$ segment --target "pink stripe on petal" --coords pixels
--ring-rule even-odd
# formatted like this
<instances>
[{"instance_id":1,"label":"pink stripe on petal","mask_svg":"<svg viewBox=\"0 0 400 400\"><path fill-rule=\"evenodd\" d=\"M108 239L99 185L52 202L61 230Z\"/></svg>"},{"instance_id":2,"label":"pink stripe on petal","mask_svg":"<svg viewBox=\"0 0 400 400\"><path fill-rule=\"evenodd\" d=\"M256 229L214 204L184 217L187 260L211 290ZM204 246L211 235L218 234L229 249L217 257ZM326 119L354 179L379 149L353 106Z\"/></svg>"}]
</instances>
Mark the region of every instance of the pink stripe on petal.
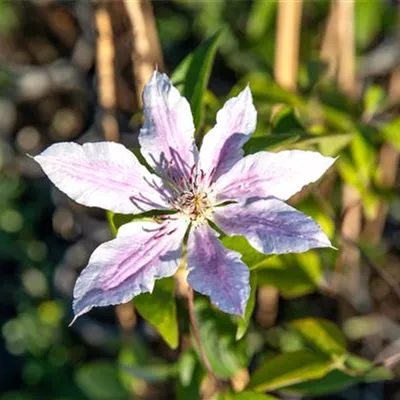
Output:
<instances>
[{"instance_id":1,"label":"pink stripe on petal","mask_svg":"<svg viewBox=\"0 0 400 400\"><path fill-rule=\"evenodd\" d=\"M217 178L228 170L238 161L242 158L244 153L242 147L256 128L256 121L257 113L253 103L250 89L247 87L236 97L232 98L226 102L222 109L217 113L217 124L205 135L200 151L200 168L205 174L205 179L209 182Z\"/></svg>"},{"instance_id":2,"label":"pink stripe on petal","mask_svg":"<svg viewBox=\"0 0 400 400\"><path fill-rule=\"evenodd\" d=\"M155 71L146 86L143 95L145 122L140 132L139 139L142 153L147 162L159 173L171 179L178 180L183 177L189 179L191 169L197 160L197 148L194 141L194 134L195 130L190 106L188 102L171 83L167 75Z\"/></svg>"},{"instance_id":3,"label":"pink stripe on petal","mask_svg":"<svg viewBox=\"0 0 400 400\"><path fill-rule=\"evenodd\" d=\"M43 170L49 178L60 190L79 203L87 206L98 207L120 213L130 214L138 213L154 209L168 209L168 192L160 178L150 172L143 166L139 162L133 153L120 144L112 142L98 142L81 145L74 143L56 143L34 158L41 166Z\"/></svg>"},{"instance_id":4,"label":"pink stripe on petal","mask_svg":"<svg viewBox=\"0 0 400 400\"><path fill-rule=\"evenodd\" d=\"M85 313L94 307L113 305L127 302L140 293L149 292L153 290L155 280L173 275L179 266L182 256L182 244L189 222L183 219L167 220L161 224L150 221L133 222L122 226L118 232L117 238L101 245L96 249L90 258L88 265L82 272L77 281L74 290L74 299L73 308L76 317Z\"/></svg>"},{"instance_id":5,"label":"pink stripe on petal","mask_svg":"<svg viewBox=\"0 0 400 400\"><path fill-rule=\"evenodd\" d=\"M187 280L190 286L200 293L210 296L212 302L223 311L232 314L243 315L250 292L249 279L249 272L248 268L240 259L241 255L234 251L226 249L219 240L215 232L205 223L191 229L189 234L188 243L188 255L187 262L189 273Z\"/></svg>"},{"instance_id":6,"label":"pink stripe on petal","mask_svg":"<svg viewBox=\"0 0 400 400\"><path fill-rule=\"evenodd\" d=\"M286 200L302 189L306 185L318 180L327 170L334 163L335 159L330 157L324 157L319 152L308 151L292 150L290 151L283 151L278 153L262 152L247 156L241 160L229 171L218 179L215 186L217 201L221 202L229 200L235 200L243 202L252 197L261 197L265 198L271 196L278 198L282 200Z\"/></svg>"},{"instance_id":7,"label":"pink stripe on petal","mask_svg":"<svg viewBox=\"0 0 400 400\"><path fill-rule=\"evenodd\" d=\"M332 247L328 238L317 223L311 218L289 206L280 200L272 198L249 201L247 204L232 204L225 206L215 208L212 218L219 228L229 235L243 235L255 249L263 253L268 254L298 253L307 251L313 248Z\"/></svg>"}]
</instances>

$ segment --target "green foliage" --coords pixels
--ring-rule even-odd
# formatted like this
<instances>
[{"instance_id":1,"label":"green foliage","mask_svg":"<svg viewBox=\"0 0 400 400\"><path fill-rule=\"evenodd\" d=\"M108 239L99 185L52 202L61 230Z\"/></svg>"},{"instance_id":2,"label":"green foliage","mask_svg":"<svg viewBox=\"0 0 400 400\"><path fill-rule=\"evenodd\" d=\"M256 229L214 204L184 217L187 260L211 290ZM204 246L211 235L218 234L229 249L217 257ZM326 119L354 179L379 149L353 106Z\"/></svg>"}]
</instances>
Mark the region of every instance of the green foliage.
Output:
<instances>
[{"instance_id":1,"label":"green foliage","mask_svg":"<svg viewBox=\"0 0 400 400\"><path fill-rule=\"evenodd\" d=\"M220 400L277 400L277 398L269 395L248 391L242 391L244 392L236 393L227 393L221 396L220 395Z\"/></svg>"},{"instance_id":2,"label":"green foliage","mask_svg":"<svg viewBox=\"0 0 400 400\"><path fill-rule=\"evenodd\" d=\"M21 389L0 395L0 400L31 400L35 399L86 400L145 398L148 392L156 398L159 393L180 400L199 399L206 373L194 341L190 339L186 300L175 296L173 278L158 281L152 294L137 296L133 302L137 311L173 350L162 344L154 332L139 325L132 334L115 329L113 309L94 310L70 329L65 328L71 317L70 286L90 252L81 243L93 241L84 235L87 228L77 215L85 212L80 208L57 201L56 208L68 212L79 237L57 237L50 226L56 220L48 186L38 179L29 179L23 160L24 126L33 126L41 133L38 142L42 146L54 140L46 121L61 107L80 108L83 91L69 104L68 94L53 102L51 96L34 103L25 100L20 104L21 79L28 70L39 71L42 56L52 61L76 53L68 44L68 19L79 22L61 3L53 6L63 23L47 25L53 18L44 5L40 13L41 24L24 22L24 12L36 9L36 5L0 0L0 32L17 57L0 70L0 113L3 121L16 112L16 127L0 136L0 259L4 266L0 281L1 302L6 318L1 327L5 353L18 358L16 365L5 358L6 371L16 368ZM273 79L277 0L254 0L250 2L174 0L154 3L158 29L168 67L183 59L173 73L173 81L191 103L198 135L213 125L217 109L249 83L258 115L258 129L245 145L245 154L292 149L311 149L338 158L331 176L333 182L328 195L323 195L318 184L305 189L296 207L314 218L335 243L340 243L337 237L343 211L340 200L343 184L351 184L360 193L365 218L376 217L380 202L393 201L397 213L398 193L393 189L383 187L378 166L381 145L390 144L400 151L400 117L388 93L386 72L377 78L369 76L361 82L366 92L355 101L348 99L326 75L326 65L319 60L322 35L326 25L330 1L304 2L298 82L296 93L279 86ZM310 317L323 294L317 292L321 287L328 288L338 253L329 249L273 257L256 252L242 236L221 237L225 246L239 252L251 271L251 292L244 318L232 317L213 308L208 300L196 294L196 317L205 351L217 376L227 382L244 368L251 372L250 383L242 393L235 393L225 387L215 397L220 400L274 400L263 391L274 391L274 395L317 396L339 392L351 386L394 378L391 371L351 353L340 328L326 319ZM355 27L358 66L363 67L364 56L390 42L396 31L396 12L391 3L379 0L356 0ZM257 308L257 289L268 285L279 290L279 321L269 329L262 328L253 313ZM151 217L153 213L122 215L109 212L107 217L114 236L123 224ZM92 73L80 68L81 58L77 47L77 68L85 79L92 80ZM387 248L378 242L379 262L386 260ZM217 51L218 55L212 87L208 86ZM201 43L193 53L186 52L197 43ZM90 211L90 216L100 217L98 211ZM139 148L133 151L143 162ZM57 302L51 299L57 291ZM371 250L367 241L364 249Z\"/></svg>"},{"instance_id":3,"label":"green foliage","mask_svg":"<svg viewBox=\"0 0 400 400\"><path fill-rule=\"evenodd\" d=\"M129 395L120 382L118 370L112 363L104 362L94 362L81 367L76 372L75 379L78 386L90 400L110 400L108 399L122 400L129 399Z\"/></svg>"},{"instance_id":4,"label":"green foliage","mask_svg":"<svg viewBox=\"0 0 400 400\"><path fill-rule=\"evenodd\" d=\"M248 359L246 349L246 343L242 341L238 343L235 338L236 327L229 316L219 311L210 309L209 304L205 299L198 298L195 303L195 312L201 340L203 346L206 354L216 375L221 378L229 378L237 371L247 365Z\"/></svg>"},{"instance_id":5,"label":"green foliage","mask_svg":"<svg viewBox=\"0 0 400 400\"><path fill-rule=\"evenodd\" d=\"M149 322L161 335L171 348L175 349L178 345L179 341L178 330L178 326L176 306L174 294L175 282L173 278L162 279L157 280L154 289L152 293L145 293L135 297L134 302L137 310L143 318Z\"/></svg>"},{"instance_id":6,"label":"green foliage","mask_svg":"<svg viewBox=\"0 0 400 400\"><path fill-rule=\"evenodd\" d=\"M323 377L333 368L332 362L328 359L322 357L307 350L300 350L295 352L282 354L270 358L264 361L253 373L249 384L249 388L255 391L259 392L277 390L295 384Z\"/></svg>"},{"instance_id":7,"label":"green foliage","mask_svg":"<svg viewBox=\"0 0 400 400\"><path fill-rule=\"evenodd\" d=\"M344 355L346 352L346 341L343 334L335 324L328 320L312 318L306 318L300 319L291 322L290 326L297 330L304 338L315 350L327 355L336 357Z\"/></svg>"},{"instance_id":8,"label":"green foliage","mask_svg":"<svg viewBox=\"0 0 400 400\"><path fill-rule=\"evenodd\" d=\"M209 38L192 53L187 56L176 69L172 77L172 81L178 84L183 94L188 100L191 106L195 126L198 130L202 121L204 109L204 95L210 76L220 37L219 32Z\"/></svg>"},{"instance_id":9,"label":"green foliage","mask_svg":"<svg viewBox=\"0 0 400 400\"><path fill-rule=\"evenodd\" d=\"M312 251L302 254L290 254L278 256L267 256L257 251L249 245L246 239L241 236L233 236L229 237L223 237L222 241L227 248L234 250L242 254L242 260L248 266L250 270L257 270L258 279L258 285L271 285L277 287L283 296L294 297L306 294L315 291L322 282L322 266L317 252Z\"/></svg>"},{"instance_id":10,"label":"green foliage","mask_svg":"<svg viewBox=\"0 0 400 400\"><path fill-rule=\"evenodd\" d=\"M252 271L250 275L250 285L251 289L249 298L246 307L245 313L243 318L239 318L238 323L236 334L236 340L241 340L247 331L254 309L256 301L257 279L257 271Z\"/></svg>"}]
</instances>

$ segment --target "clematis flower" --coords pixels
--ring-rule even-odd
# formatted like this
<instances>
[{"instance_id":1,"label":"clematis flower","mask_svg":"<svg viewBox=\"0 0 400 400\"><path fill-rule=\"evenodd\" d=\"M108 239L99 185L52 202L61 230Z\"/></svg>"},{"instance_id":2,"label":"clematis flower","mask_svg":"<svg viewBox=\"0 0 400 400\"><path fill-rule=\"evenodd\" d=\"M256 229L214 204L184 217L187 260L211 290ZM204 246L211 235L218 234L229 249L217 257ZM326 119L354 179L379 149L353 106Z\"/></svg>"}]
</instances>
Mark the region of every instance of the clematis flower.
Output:
<instances>
[{"instance_id":1,"label":"clematis flower","mask_svg":"<svg viewBox=\"0 0 400 400\"><path fill-rule=\"evenodd\" d=\"M109 142L89 143L82 145L71 143L54 144L35 158L52 182L63 192L80 204L111 210L116 213L135 214L157 210L153 219L133 221L120 227L116 238L101 245L91 255L88 265L82 272L75 285L73 307L76 318L94 307L125 303L141 293L152 291L156 279L173 276L181 263L184 241L187 237L187 253L188 283L195 290L210 297L212 302L224 312L243 315L250 291L248 267L242 262L240 254L223 246L212 224L228 235L243 235L256 250L266 254L281 254L331 246L329 239L312 219L284 203L305 185L318 180L335 160L310 151L262 152L244 157L242 147L256 128L256 112L248 86L238 96L229 100L218 113L216 124L205 137L199 151L194 140L195 129L189 103L171 83L166 75L155 71L144 89L144 108L145 122L139 136L142 154L153 172L141 164L133 153L120 144Z\"/></svg>"}]
</instances>

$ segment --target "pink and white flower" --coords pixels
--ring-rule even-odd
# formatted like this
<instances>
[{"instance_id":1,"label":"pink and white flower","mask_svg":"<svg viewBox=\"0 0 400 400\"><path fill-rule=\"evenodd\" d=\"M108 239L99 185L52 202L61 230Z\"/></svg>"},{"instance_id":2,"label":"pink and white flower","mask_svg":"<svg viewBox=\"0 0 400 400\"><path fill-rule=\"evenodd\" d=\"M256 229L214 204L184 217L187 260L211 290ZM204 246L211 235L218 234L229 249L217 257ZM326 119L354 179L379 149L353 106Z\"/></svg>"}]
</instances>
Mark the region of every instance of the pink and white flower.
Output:
<instances>
[{"instance_id":1,"label":"pink and white flower","mask_svg":"<svg viewBox=\"0 0 400 400\"><path fill-rule=\"evenodd\" d=\"M133 221L120 227L116 238L101 245L95 251L75 284L73 308L76 317L88 312L92 307L125 303L141 293L152 291L156 279L172 276L181 264L184 241L187 236L187 254L188 282L196 291L209 296L214 304L227 313L243 315L250 291L248 267L241 261L241 254L224 248L209 220L227 235L244 235L255 249L266 254L279 254L291 252L303 252L313 248L330 247L330 241L318 225L310 218L284 203L304 186L319 179L335 160L310 151L285 151L278 153L262 152L244 157L242 147L256 128L256 112L248 86L238 96L229 100L217 114L217 123L204 138L201 148L197 149L194 139L195 129L189 103L171 83L166 75L155 71L144 90L144 106L145 122L139 137L142 155L154 172L149 172L130 151L120 144L109 142L83 144L63 143L54 144L35 158L52 182L72 199L84 205L98 207L118 213L135 214L158 210L153 219ZM166 213L160 216L160 210Z\"/></svg>"}]
</instances>

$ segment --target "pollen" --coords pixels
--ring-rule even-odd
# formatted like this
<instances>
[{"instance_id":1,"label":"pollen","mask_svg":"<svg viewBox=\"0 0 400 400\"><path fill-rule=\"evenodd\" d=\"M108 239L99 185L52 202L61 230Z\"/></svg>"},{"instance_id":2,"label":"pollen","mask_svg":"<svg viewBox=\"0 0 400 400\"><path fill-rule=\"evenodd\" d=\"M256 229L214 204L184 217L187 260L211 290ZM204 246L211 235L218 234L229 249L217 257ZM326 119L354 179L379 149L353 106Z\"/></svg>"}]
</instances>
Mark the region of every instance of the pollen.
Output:
<instances>
[{"instance_id":1,"label":"pollen","mask_svg":"<svg viewBox=\"0 0 400 400\"><path fill-rule=\"evenodd\" d=\"M205 192L189 191L185 191L181 193L174 199L173 204L174 208L179 212L189 217L193 221L202 220L208 217L211 212L211 203L208 198L207 194Z\"/></svg>"}]
</instances>

